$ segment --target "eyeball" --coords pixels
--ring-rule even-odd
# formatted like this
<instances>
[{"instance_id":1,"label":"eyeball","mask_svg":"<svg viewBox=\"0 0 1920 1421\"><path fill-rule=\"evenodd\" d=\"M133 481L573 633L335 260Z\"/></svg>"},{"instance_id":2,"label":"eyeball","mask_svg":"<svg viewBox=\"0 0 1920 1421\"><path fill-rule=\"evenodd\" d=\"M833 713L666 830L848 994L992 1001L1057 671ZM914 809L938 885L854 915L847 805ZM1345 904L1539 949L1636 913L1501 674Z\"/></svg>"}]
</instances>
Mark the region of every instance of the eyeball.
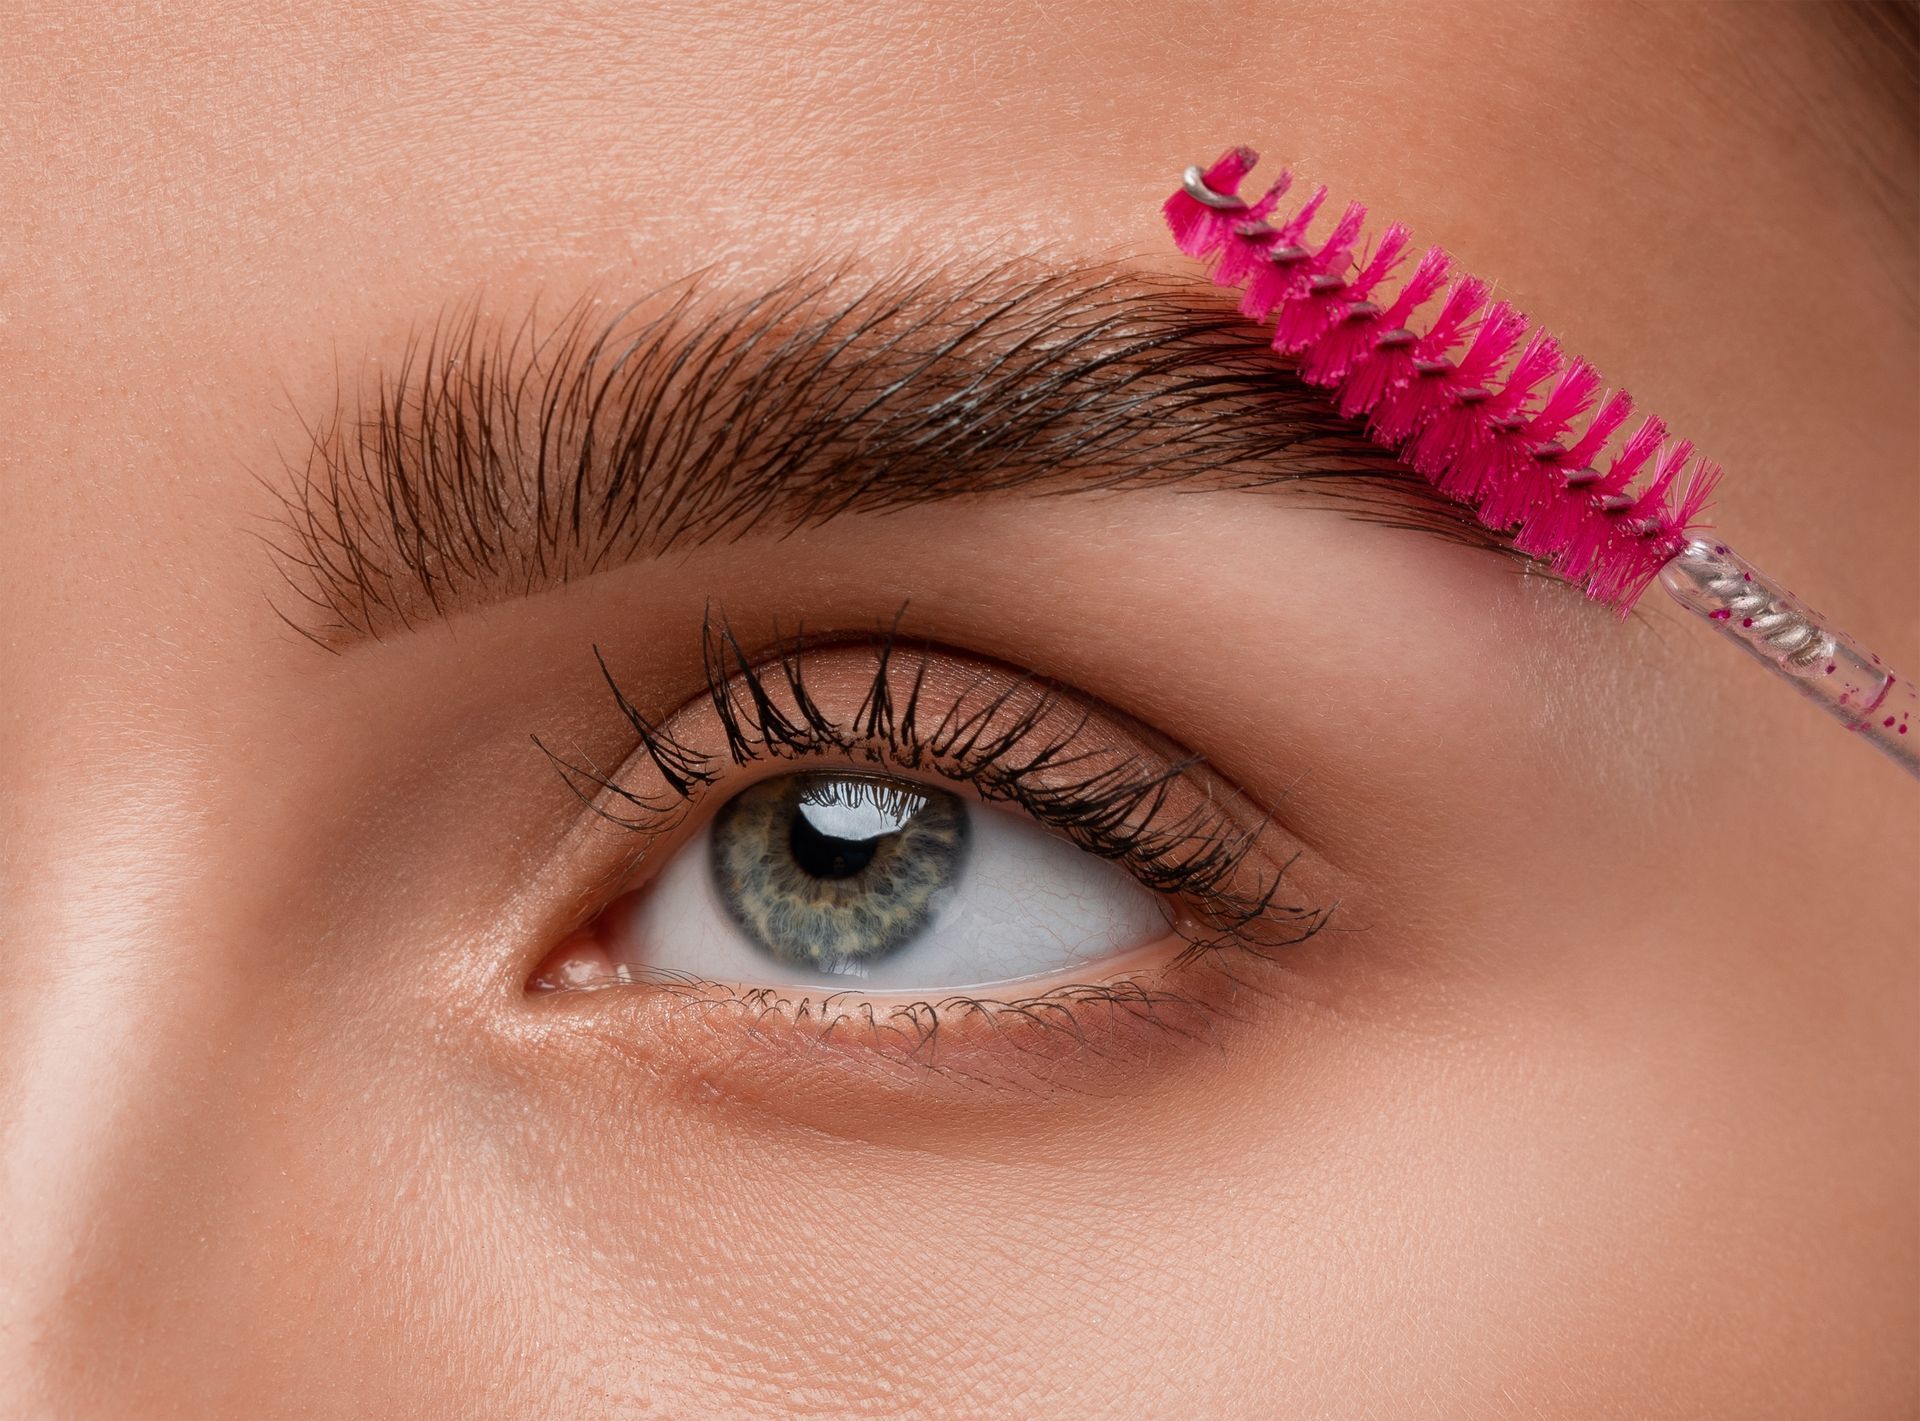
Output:
<instances>
[{"instance_id":1,"label":"eyeball","mask_svg":"<svg viewBox=\"0 0 1920 1421\"><path fill-rule=\"evenodd\" d=\"M986 806L928 782L862 773L807 772L758 781L734 796L608 927L607 954L619 965L742 985L815 986L832 991L958 993L1025 979L1041 979L1155 944L1172 934L1167 907L1126 872L1010 811Z\"/></svg>"}]
</instances>

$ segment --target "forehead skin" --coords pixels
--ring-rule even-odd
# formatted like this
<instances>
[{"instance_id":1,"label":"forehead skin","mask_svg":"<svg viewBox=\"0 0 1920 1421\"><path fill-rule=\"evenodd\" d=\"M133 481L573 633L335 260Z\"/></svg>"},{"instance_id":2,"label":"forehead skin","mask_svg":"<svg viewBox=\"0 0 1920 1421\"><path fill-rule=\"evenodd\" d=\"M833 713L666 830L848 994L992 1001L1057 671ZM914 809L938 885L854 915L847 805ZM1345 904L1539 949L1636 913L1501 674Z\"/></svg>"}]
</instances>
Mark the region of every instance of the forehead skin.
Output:
<instances>
[{"instance_id":1,"label":"forehead skin","mask_svg":"<svg viewBox=\"0 0 1920 1421\"><path fill-rule=\"evenodd\" d=\"M424 1043L399 1039L343 1065L326 992L305 1021L271 965L356 941L263 903L276 879L255 828L364 744L287 711L351 680L278 621L258 532L275 503L263 485L349 374L450 300L649 287L703 265L746 277L804 253L1050 249L1086 259L1165 250L1155 209L1180 167L1241 140L1438 241L1728 466L1719 526L1895 662L1915 668L1915 306L1910 229L1912 146L1817 11L1750 6L1053 3L1041 5L626 4L175 7L163 17L92 4L15 6L0 54L0 388L8 392L0 479L0 1411L19 1415L516 1414L1354 1414L1894 1414L1915 1396L1915 799L1882 765L1659 608L1632 629L1516 612L1510 662L1558 744L1585 766L1544 783L1445 749L1406 776L1440 821L1507 855L1433 910L1433 941L1469 937L1520 1012L1463 1046L1385 1068L1363 1032L1241 1065L1216 1119L1108 1113L1009 1161L1004 1137L947 1156L861 1141L851 1176L823 1140L791 1155L846 1192L796 1210L786 1180L731 1163L734 1125L676 1105L670 1141L692 1172L654 1169L612 1085L583 1081L569 1175L547 1167L539 1062L516 1058L438 1098ZM340 835L377 812L432 836L442 812L424 792L397 809L342 807ZM1175 544L1154 547L1155 575L1227 601ZM1567 952L1525 958L1534 899L1551 900ZM351 842L314 851L302 879L360 883ZM1408 822L1406 875L1440 878L1454 866ZM1349 815L1391 815L1393 792L1356 775ZM480 1170L466 1120L498 1121ZM1383 630L1380 666L1419 662ZM1445 984L1472 1004L1475 966Z\"/></svg>"}]
</instances>

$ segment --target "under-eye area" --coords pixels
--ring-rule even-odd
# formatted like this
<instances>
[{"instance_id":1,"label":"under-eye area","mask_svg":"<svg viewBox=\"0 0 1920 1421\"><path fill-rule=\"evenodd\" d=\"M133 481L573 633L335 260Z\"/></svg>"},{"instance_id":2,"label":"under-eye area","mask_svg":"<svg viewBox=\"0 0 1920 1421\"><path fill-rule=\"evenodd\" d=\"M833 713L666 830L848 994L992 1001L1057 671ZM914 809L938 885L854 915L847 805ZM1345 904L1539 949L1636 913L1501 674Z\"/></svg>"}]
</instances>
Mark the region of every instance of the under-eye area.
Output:
<instances>
[{"instance_id":1,"label":"under-eye area","mask_svg":"<svg viewBox=\"0 0 1920 1421\"><path fill-rule=\"evenodd\" d=\"M933 1062L952 1048L1046 1052L1118 1049L1117 1032L1209 1037L1214 1016L1234 1013L1287 952L1325 927L1334 904L1315 900L1299 882L1303 850L1274 818L1165 736L1071 689L959 651L886 633L860 641L794 636L752 652L724 623L711 619L701 632L704 687L657 719L628 695L605 650L596 650L610 699L634 742L622 768L606 775L564 747L536 738L594 826L615 825L625 852L605 898L545 956L527 982L536 998L619 990L656 1004L655 1028L726 1015L760 1038L877 1048Z\"/></svg>"}]
</instances>

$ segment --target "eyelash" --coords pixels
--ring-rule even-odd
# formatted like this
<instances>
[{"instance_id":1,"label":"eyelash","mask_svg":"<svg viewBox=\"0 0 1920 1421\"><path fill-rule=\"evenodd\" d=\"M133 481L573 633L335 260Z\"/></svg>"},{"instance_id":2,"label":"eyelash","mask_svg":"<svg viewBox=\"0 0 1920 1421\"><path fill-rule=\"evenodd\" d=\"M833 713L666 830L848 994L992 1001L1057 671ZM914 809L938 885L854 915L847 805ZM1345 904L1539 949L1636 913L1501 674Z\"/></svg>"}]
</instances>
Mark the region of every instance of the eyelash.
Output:
<instances>
[{"instance_id":1,"label":"eyelash","mask_svg":"<svg viewBox=\"0 0 1920 1421\"><path fill-rule=\"evenodd\" d=\"M572 792L599 817L653 840L672 829L722 781L724 768L843 755L893 773L931 773L968 787L985 802L1011 804L1082 849L1123 866L1142 886L1185 907L1172 926L1188 945L1148 983L1136 979L1067 985L1018 1001L960 997L875 1009L872 1003L843 1004L852 994L794 998L788 989L742 988L730 997L753 1012L836 1025L852 1017L874 1030L907 1034L919 1045L934 1039L942 1013L991 1020L998 1035L1009 1016L1047 1031L1058 1025L1082 1037L1084 1009L1097 1005L1155 1021L1169 1005L1196 1006L1195 1000L1163 985L1182 970L1237 949L1261 955L1303 942L1324 928L1333 909L1283 903L1277 895L1298 853L1274 864L1254 862L1269 820L1239 812L1235 797L1208 783L1190 807L1172 803L1202 770L1201 756L1183 754L1143 768L1138 756L1081 745L1096 709L1072 693L1030 674L1002 673L1004 684L979 697L973 690L996 674L985 671L940 714L931 717L922 698L929 671L944 656L963 666L970 659L921 643L906 647L893 627L867 643L810 638L798 630L755 659L711 608L700 633L704 695L725 737L722 756L697 751L645 716L623 691L597 645L593 651L605 684L665 793L648 794L565 758L534 737ZM872 651L873 667L856 712L838 721L809 690L808 657L864 645ZM656 983L705 990L713 983Z\"/></svg>"}]
</instances>

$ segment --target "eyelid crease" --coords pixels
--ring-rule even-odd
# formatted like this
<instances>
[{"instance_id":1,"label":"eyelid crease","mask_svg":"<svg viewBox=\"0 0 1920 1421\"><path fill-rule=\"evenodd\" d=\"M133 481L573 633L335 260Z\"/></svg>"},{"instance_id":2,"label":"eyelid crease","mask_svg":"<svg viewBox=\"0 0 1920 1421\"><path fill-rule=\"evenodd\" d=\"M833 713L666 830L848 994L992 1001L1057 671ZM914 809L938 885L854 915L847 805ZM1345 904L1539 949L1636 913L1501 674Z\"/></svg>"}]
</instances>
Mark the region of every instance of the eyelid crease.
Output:
<instances>
[{"instance_id":1,"label":"eyelid crease","mask_svg":"<svg viewBox=\"0 0 1920 1421\"><path fill-rule=\"evenodd\" d=\"M305 464L291 468L273 555L299 606L286 620L328 649L490 601L530 593L666 550L967 495L1186 487L1210 489L1298 485L1351 515L1494 548L1499 542L1362 438L1248 334L1254 329L1193 277L1119 264L1063 265L1025 256L956 269L950 261L863 275L852 261L806 267L750 296L710 295L696 276L617 309L590 297L577 301L553 327L486 318L476 302L452 311L414 338L392 372L313 429Z\"/></svg>"}]
</instances>

